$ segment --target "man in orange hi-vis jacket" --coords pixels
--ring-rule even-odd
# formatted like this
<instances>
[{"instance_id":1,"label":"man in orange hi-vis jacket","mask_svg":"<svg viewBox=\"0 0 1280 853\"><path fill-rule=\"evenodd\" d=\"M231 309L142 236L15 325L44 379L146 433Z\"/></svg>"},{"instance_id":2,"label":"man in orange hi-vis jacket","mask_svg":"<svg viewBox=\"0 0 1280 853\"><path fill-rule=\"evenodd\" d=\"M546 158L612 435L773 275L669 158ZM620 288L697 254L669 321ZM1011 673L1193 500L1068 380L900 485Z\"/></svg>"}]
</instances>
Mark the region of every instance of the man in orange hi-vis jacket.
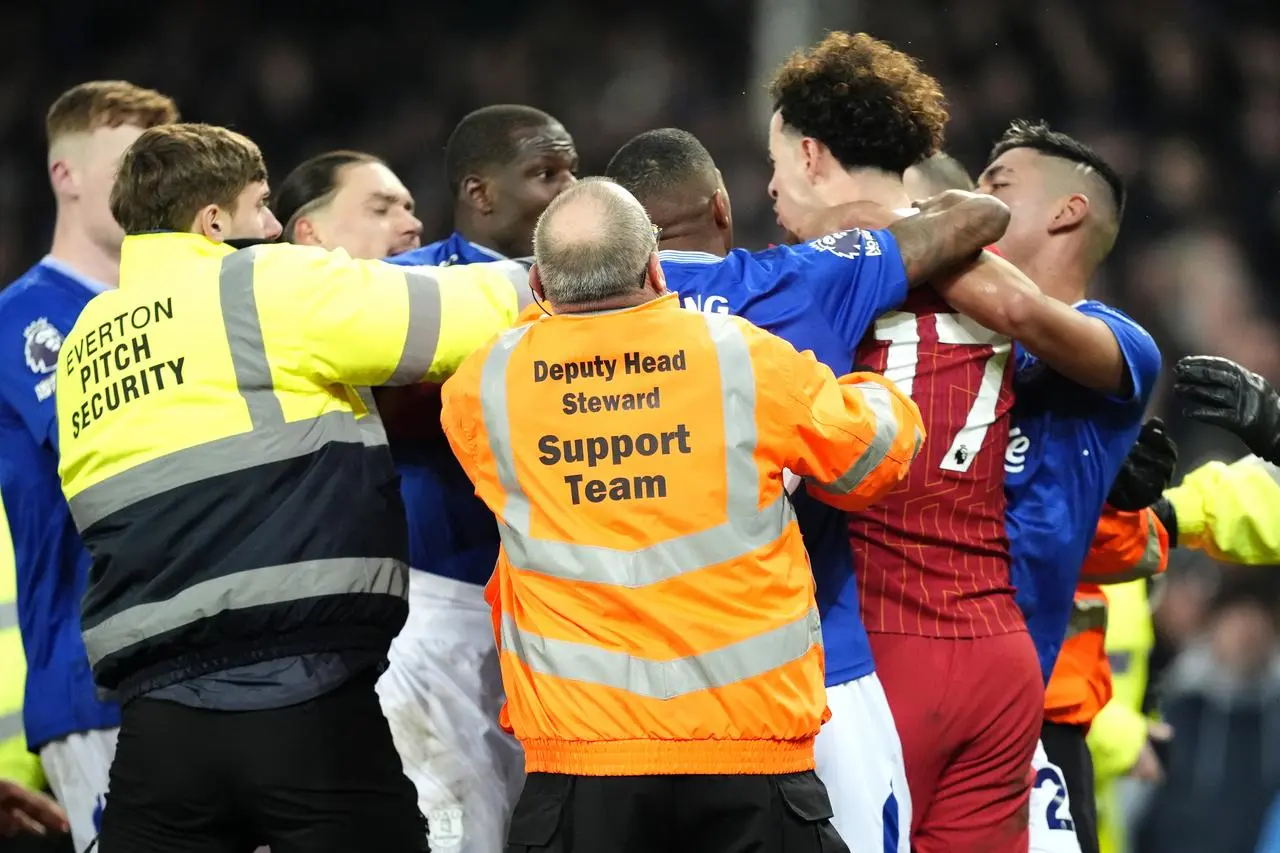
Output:
<instances>
[{"instance_id":1,"label":"man in orange hi-vis jacket","mask_svg":"<svg viewBox=\"0 0 1280 853\"><path fill-rule=\"evenodd\" d=\"M589 179L564 192L545 212L535 235L534 289L549 302L552 314L504 333L473 356L443 388L442 426L464 468L498 519L503 545L489 589L507 702L501 718L525 747L528 780L511 821L508 851L752 850L803 853L847 850L830 823L831 805L814 769L814 737L827 717L820 627L810 566L783 485L784 469L801 476L820 499L851 509L865 507L902 479L924 438L918 409L891 382L868 372L837 378L809 355L733 316L685 311L665 290L652 224L635 198L612 182Z\"/></svg>"}]
</instances>

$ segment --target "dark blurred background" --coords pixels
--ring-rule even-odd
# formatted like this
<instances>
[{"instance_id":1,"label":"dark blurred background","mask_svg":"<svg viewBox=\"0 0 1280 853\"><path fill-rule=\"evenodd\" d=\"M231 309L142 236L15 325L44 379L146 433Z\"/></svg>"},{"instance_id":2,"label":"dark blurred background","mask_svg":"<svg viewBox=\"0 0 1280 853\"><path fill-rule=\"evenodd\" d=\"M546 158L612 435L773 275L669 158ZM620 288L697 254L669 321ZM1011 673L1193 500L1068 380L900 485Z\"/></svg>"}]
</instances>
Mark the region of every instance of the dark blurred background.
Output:
<instances>
[{"instance_id":1,"label":"dark blurred background","mask_svg":"<svg viewBox=\"0 0 1280 853\"><path fill-rule=\"evenodd\" d=\"M44 167L43 115L58 92L85 79L122 77L175 96L185 118L233 126L260 143L276 180L308 155L332 148L358 148L382 155L416 195L426 243L449 233L451 204L443 178L443 142L456 120L473 108L495 102L531 103L556 115L575 137L585 174L600 171L616 148L636 132L668 124L691 130L707 144L730 184L740 244L759 248L778 237L767 196L765 75L788 51L836 28L868 31L919 57L941 81L951 103L949 150L977 174L993 141L1014 117L1042 118L1096 146L1130 182L1130 201L1116 249L1095 294L1130 313L1155 334L1168 364L1188 353L1224 354L1280 381L1280 295L1273 272L1280 266L1280 4L1272 0L967 0L963 2L832 0L540 0L479 0L318 6L199 1L154 6L52 0L44 3L6 4L0 36L0 279L7 282L45 253L54 215ZM1170 628L1157 625L1166 658L1198 643L1233 643L1261 656L1280 686L1272 627L1280 573L1227 571L1202 560L1179 560L1171 570ZM1280 695L1265 678L1257 683L1266 713L1250 722L1261 761L1246 770L1230 765L1225 749L1195 738L1197 754L1174 759L1214 770L1188 802L1189 819L1208 834L1188 831L1143 853L1214 853L1222 778L1237 778L1268 796L1280 785L1280 718L1271 713ZM1223 433L1191 425L1169 408L1163 391L1152 406L1170 422L1187 470L1210 458L1235 458L1243 450ZM1267 630L1219 636L1212 614L1240 598L1260 605Z\"/></svg>"}]
</instances>

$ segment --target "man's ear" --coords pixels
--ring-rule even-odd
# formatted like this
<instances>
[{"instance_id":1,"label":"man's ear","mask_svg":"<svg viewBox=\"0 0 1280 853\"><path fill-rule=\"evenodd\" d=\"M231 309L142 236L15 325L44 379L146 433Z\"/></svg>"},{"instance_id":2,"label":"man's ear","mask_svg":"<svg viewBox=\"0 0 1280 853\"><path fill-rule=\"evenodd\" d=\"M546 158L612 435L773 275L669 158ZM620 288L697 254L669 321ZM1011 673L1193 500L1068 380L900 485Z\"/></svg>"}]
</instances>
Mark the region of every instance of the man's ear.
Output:
<instances>
[{"instance_id":1,"label":"man's ear","mask_svg":"<svg viewBox=\"0 0 1280 853\"><path fill-rule=\"evenodd\" d=\"M1055 233L1071 229L1080 225L1088 215L1090 205L1088 197L1081 193L1073 193L1061 201L1048 226L1048 232Z\"/></svg>"},{"instance_id":2,"label":"man's ear","mask_svg":"<svg viewBox=\"0 0 1280 853\"><path fill-rule=\"evenodd\" d=\"M50 183L56 195L73 198L79 196L79 183L78 176L67 159L63 158L54 161L49 167Z\"/></svg>"},{"instance_id":3,"label":"man's ear","mask_svg":"<svg viewBox=\"0 0 1280 853\"><path fill-rule=\"evenodd\" d=\"M536 262L529 270L529 285L533 293L539 301L545 301L545 296L542 285L538 268Z\"/></svg>"},{"instance_id":4,"label":"man's ear","mask_svg":"<svg viewBox=\"0 0 1280 853\"><path fill-rule=\"evenodd\" d=\"M213 242L223 242L227 233L224 222L226 218L225 214L219 206L211 203L198 211L191 226L188 230L193 233L201 234Z\"/></svg>"},{"instance_id":5,"label":"man's ear","mask_svg":"<svg viewBox=\"0 0 1280 853\"><path fill-rule=\"evenodd\" d=\"M732 229L732 216L727 195L722 189L716 189L712 194L710 201L712 215L717 229L723 231Z\"/></svg>"},{"instance_id":6,"label":"man's ear","mask_svg":"<svg viewBox=\"0 0 1280 853\"><path fill-rule=\"evenodd\" d=\"M664 295L667 291L664 271L661 265L657 251L650 254L647 264L647 273L646 280L648 284L659 296Z\"/></svg>"},{"instance_id":7,"label":"man's ear","mask_svg":"<svg viewBox=\"0 0 1280 853\"><path fill-rule=\"evenodd\" d=\"M300 217L294 222L289 242L300 245L315 246L323 245L323 241L317 230L316 225L310 217Z\"/></svg>"},{"instance_id":8,"label":"man's ear","mask_svg":"<svg viewBox=\"0 0 1280 853\"><path fill-rule=\"evenodd\" d=\"M487 179L474 175L470 175L463 179L460 189L460 194L477 213L487 216L492 213L494 201L491 184Z\"/></svg>"}]
</instances>

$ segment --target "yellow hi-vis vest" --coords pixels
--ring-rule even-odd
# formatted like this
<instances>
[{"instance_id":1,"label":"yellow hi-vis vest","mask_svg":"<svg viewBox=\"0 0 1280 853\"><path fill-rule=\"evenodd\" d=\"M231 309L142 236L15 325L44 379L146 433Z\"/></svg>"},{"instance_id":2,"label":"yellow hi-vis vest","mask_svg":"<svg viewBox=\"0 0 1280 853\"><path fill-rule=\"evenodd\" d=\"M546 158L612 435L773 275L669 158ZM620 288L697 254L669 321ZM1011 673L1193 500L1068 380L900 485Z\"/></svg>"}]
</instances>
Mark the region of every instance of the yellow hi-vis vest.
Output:
<instances>
[{"instance_id":1,"label":"yellow hi-vis vest","mask_svg":"<svg viewBox=\"0 0 1280 853\"><path fill-rule=\"evenodd\" d=\"M206 673L270 659L331 652L375 659L385 654L406 616L408 537L399 487L384 433L370 424L358 388L444 380L465 356L515 321L528 288L525 268L512 261L447 268L405 268L293 244L262 245L239 249L188 232L128 236L122 247L119 289L100 294L88 303L59 351L57 406L62 489L93 562L82 610L84 640L97 685L116 692L120 700Z\"/></svg>"},{"instance_id":2,"label":"yellow hi-vis vest","mask_svg":"<svg viewBox=\"0 0 1280 853\"><path fill-rule=\"evenodd\" d=\"M24 651L18 626L15 558L4 508L0 501L0 779L12 780L33 789L42 789L45 783L38 758L27 750L22 718L26 671Z\"/></svg>"}]
</instances>

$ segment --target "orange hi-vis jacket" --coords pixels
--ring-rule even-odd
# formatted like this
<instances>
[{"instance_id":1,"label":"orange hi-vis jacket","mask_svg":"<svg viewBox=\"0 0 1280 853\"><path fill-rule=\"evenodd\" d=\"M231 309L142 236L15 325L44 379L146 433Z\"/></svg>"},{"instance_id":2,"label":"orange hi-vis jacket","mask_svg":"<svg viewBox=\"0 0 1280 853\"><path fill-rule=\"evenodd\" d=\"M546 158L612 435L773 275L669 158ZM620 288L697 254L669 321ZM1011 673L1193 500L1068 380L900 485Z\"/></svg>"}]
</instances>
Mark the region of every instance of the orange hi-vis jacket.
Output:
<instances>
[{"instance_id":1,"label":"orange hi-vis jacket","mask_svg":"<svg viewBox=\"0 0 1280 853\"><path fill-rule=\"evenodd\" d=\"M1066 640L1062 647L1045 694L1045 719L1054 723L1088 726L1112 695L1111 673L1105 650L1105 633L1107 621L1107 600L1102 587L1095 583L1082 582L1077 588ZM1125 512L1106 507L1100 519L1090 553L1082 569L1082 576L1098 580L1113 578L1118 581L1161 572L1166 568L1169 550L1168 533L1151 509Z\"/></svg>"},{"instance_id":2,"label":"orange hi-vis jacket","mask_svg":"<svg viewBox=\"0 0 1280 853\"><path fill-rule=\"evenodd\" d=\"M488 589L507 700L500 720L525 746L526 770L578 775L777 774L813 769L813 740L826 718L824 662L812 574L783 480L784 468L804 477L815 497L842 508L862 509L900 482L924 439L917 406L880 375L856 374L838 379L811 356L734 316L685 311L670 294L632 309L545 317L507 331L468 359L443 388L442 426L460 462L498 519L503 545Z\"/></svg>"}]
</instances>

